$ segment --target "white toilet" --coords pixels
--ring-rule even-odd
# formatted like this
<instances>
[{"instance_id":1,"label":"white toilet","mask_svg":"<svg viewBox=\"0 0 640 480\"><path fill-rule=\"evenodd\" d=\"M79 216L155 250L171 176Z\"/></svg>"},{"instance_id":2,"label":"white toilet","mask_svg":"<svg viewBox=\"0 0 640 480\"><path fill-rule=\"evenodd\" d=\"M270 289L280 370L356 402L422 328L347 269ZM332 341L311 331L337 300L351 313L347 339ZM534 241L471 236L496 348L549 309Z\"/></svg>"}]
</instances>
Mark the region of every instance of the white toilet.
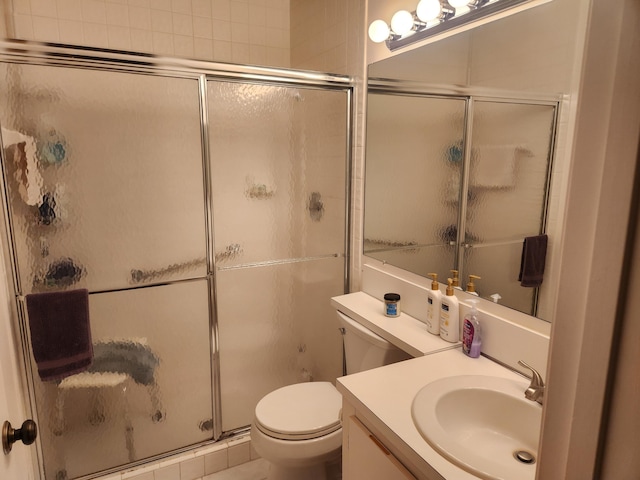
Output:
<instances>
[{"instance_id":1,"label":"white toilet","mask_svg":"<svg viewBox=\"0 0 640 480\"><path fill-rule=\"evenodd\" d=\"M283 387L268 394L257 404L251 430L252 444L259 455L270 463L268 480L324 480L328 478L327 472L334 468L339 468L341 453L342 433L340 414L342 402L341 395L330 382L307 382ZM340 326L343 330L347 373L351 374L410 358L412 357L343 314L337 311Z\"/></svg>"}]
</instances>

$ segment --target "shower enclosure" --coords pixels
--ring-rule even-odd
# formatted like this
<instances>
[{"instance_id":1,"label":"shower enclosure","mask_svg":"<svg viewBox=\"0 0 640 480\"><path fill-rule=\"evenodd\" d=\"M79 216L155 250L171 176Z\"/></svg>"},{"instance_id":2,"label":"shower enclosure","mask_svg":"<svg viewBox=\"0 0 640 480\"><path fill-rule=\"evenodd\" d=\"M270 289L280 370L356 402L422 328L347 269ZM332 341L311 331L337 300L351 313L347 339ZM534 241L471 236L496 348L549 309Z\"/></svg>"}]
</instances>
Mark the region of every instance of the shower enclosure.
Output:
<instances>
[{"instance_id":1,"label":"shower enclosure","mask_svg":"<svg viewBox=\"0 0 640 480\"><path fill-rule=\"evenodd\" d=\"M345 291L347 276L348 189L352 90L348 77L163 59L163 64L152 57L29 44L5 45L0 54L0 114L7 249L16 297L16 323L20 330L32 411L39 426L38 454L42 479L86 478L223 438L250 425L255 404L264 394L286 384L314 380L332 380L341 373L341 340L328 299ZM94 361L88 369L52 380L41 378L32 345L42 321L25 306L30 295L88 289L88 317ZM66 337L77 334L65 321L47 330ZM57 350L53 340L44 349Z\"/></svg>"}]
</instances>

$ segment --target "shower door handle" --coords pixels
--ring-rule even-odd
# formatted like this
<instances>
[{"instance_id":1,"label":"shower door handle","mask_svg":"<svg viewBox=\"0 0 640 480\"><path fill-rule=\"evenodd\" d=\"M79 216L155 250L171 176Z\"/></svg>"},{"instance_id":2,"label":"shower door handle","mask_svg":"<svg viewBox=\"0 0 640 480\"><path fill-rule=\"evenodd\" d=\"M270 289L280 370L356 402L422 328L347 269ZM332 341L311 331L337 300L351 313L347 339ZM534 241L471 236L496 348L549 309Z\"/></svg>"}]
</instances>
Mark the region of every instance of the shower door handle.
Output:
<instances>
[{"instance_id":1,"label":"shower door handle","mask_svg":"<svg viewBox=\"0 0 640 480\"><path fill-rule=\"evenodd\" d=\"M26 445L32 444L35 440L37 436L37 425L33 420L29 419L22 423L22 426L18 429L13 429L9 421L5 421L2 430L2 443L4 454L6 455L10 453L12 448L12 444L20 440Z\"/></svg>"}]
</instances>

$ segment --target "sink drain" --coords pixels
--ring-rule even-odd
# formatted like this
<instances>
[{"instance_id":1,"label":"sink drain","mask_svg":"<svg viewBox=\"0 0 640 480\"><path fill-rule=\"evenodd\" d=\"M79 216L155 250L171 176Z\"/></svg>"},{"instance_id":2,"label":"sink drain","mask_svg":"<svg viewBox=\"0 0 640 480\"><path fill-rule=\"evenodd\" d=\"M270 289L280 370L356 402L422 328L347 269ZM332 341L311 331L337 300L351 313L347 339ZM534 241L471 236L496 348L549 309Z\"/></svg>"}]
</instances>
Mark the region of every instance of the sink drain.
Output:
<instances>
[{"instance_id":1,"label":"sink drain","mask_svg":"<svg viewBox=\"0 0 640 480\"><path fill-rule=\"evenodd\" d=\"M513 453L514 458L520 462L526 464L534 464L535 462L535 456L529 452L524 450L518 450Z\"/></svg>"}]
</instances>

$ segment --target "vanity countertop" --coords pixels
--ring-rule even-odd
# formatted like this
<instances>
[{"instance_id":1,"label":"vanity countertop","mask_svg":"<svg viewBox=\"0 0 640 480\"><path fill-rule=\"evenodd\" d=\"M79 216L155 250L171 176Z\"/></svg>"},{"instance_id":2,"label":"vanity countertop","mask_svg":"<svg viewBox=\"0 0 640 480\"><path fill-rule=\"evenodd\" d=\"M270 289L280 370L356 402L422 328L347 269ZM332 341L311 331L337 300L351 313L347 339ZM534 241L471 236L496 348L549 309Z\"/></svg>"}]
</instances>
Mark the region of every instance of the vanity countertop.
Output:
<instances>
[{"instance_id":1,"label":"vanity countertop","mask_svg":"<svg viewBox=\"0 0 640 480\"><path fill-rule=\"evenodd\" d=\"M414 357L417 357L441 351L460 347L461 343L450 343L428 332L424 323L405 313L401 313L399 317L388 317L384 315L384 303L365 292L360 291L331 298L332 306Z\"/></svg>"},{"instance_id":2,"label":"vanity countertop","mask_svg":"<svg viewBox=\"0 0 640 480\"><path fill-rule=\"evenodd\" d=\"M447 460L434 450L422 437L414 425L411 413L413 399L423 386L433 381L444 377L460 375L482 375L508 378L522 384L523 395L529 381L525 378L484 357L473 359L463 354L460 348L456 348L339 378L337 382L337 387L344 399L354 406L359 416L364 416L364 420L380 431L413 467L421 473L420 478L434 478L433 469L444 479L466 480L477 479L477 477L463 470ZM533 475L524 475L523 478L535 478L535 466L527 465Z\"/></svg>"}]
</instances>

